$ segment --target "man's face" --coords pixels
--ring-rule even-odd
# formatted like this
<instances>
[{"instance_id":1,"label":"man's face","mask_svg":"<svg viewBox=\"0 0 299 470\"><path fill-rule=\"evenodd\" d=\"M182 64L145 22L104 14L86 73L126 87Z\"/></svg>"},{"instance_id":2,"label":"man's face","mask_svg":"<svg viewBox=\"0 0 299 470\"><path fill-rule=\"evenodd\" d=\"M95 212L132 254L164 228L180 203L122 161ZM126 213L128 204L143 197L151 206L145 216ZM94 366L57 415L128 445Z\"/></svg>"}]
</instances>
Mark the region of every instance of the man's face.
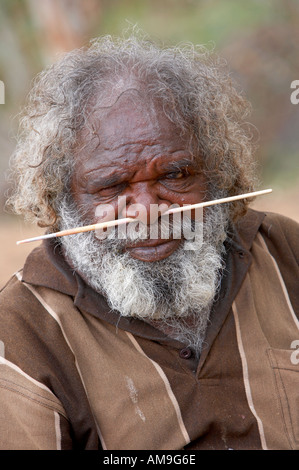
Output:
<instances>
[{"instance_id":1,"label":"man's face","mask_svg":"<svg viewBox=\"0 0 299 470\"><path fill-rule=\"evenodd\" d=\"M199 172L190 150L190 141L165 116L161 108L141 96L133 89L122 94L113 106L97 111L93 114L91 123L96 135L91 142L84 146L76 155L75 170L71 188L75 203L92 222L96 222L96 210L99 204L109 204L114 207L115 217L135 217L136 211L132 204L142 204L146 210L147 224L150 224L150 211L151 205L193 204L202 201L205 195L206 187L203 175ZM141 240L133 245L127 245L126 249L132 257L141 261L151 262L161 260L171 255L180 245L181 239L160 239ZM118 214L118 201L120 196L125 197L126 207L121 209L121 214Z\"/></svg>"}]
</instances>

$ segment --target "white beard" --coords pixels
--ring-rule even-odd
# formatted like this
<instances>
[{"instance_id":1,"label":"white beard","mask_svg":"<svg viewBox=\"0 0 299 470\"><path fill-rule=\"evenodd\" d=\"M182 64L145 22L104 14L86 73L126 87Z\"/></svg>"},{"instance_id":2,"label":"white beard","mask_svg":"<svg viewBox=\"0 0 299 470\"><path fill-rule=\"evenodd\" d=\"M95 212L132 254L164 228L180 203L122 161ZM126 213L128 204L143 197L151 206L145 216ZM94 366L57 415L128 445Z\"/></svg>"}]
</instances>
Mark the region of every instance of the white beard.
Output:
<instances>
[{"instance_id":1,"label":"white beard","mask_svg":"<svg viewBox=\"0 0 299 470\"><path fill-rule=\"evenodd\" d=\"M166 333L193 349L198 356L202 349L211 308L220 284L223 265L222 256L228 218L225 206L211 206L205 213L203 240L192 241L192 250L186 249L190 241L183 241L177 250L167 258L156 262L145 262L134 259L123 248L127 240L117 240L114 229L106 240L98 241L93 232L84 233L63 237L61 241L65 255L71 265L85 280L94 289L105 296L111 309L118 311L121 316L138 318L153 324ZM61 230L83 225L76 208L67 203L63 203L60 208ZM197 227L195 222L195 230L202 229L202 225Z\"/></svg>"}]
</instances>

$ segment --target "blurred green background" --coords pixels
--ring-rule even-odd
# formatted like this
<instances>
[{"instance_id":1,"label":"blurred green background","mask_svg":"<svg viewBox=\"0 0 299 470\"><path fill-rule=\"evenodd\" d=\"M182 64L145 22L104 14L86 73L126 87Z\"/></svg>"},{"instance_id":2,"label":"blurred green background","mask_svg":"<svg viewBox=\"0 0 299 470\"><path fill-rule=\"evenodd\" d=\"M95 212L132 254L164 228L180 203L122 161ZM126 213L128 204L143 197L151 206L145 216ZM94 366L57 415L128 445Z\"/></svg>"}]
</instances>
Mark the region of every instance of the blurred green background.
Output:
<instances>
[{"instance_id":1,"label":"blurred green background","mask_svg":"<svg viewBox=\"0 0 299 470\"><path fill-rule=\"evenodd\" d=\"M0 246L1 264L0 287L9 272L20 267L25 256L34 246L30 245L22 249L16 247L15 241L37 231L34 227L26 227L18 218L6 215L4 211L4 203L8 185L5 178L9 157L14 148L17 128L17 114L24 102L34 76L64 52L88 44L90 39L103 34L119 35L131 25L136 25L152 37L167 44L176 44L180 42L190 42L215 47L216 51L228 61L232 73L251 102L253 110L250 122L254 124L259 145L257 156L260 172L261 188L271 187L275 190L272 195L263 197L256 204L258 208L275 210L299 220L298 198L299 164L298 138L299 130L299 106L291 103L291 82L299 79L299 0L61 0L0 0L0 78L5 84L5 104L0 104L0 183L1 223Z\"/></svg>"}]
</instances>

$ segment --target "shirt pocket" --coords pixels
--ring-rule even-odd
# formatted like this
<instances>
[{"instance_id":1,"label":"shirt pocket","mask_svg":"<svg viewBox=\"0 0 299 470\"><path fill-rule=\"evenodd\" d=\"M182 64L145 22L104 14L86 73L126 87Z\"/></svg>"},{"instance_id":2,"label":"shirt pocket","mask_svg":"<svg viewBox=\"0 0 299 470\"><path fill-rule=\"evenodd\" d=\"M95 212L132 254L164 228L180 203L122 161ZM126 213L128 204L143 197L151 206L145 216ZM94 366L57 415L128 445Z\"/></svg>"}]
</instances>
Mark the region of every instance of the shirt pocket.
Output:
<instances>
[{"instance_id":1,"label":"shirt pocket","mask_svg":"<svg viewBox=\"0 0 299 470\"><path fill-rule=\"evenodd\" d=\"M299 355L298 350L290 349L291 350L275 349L272 348L267 350L269 361L274 373L277 391L286 431L293 449L299 450L299 363L298 359Z\"/></svg>"}]
</instances>

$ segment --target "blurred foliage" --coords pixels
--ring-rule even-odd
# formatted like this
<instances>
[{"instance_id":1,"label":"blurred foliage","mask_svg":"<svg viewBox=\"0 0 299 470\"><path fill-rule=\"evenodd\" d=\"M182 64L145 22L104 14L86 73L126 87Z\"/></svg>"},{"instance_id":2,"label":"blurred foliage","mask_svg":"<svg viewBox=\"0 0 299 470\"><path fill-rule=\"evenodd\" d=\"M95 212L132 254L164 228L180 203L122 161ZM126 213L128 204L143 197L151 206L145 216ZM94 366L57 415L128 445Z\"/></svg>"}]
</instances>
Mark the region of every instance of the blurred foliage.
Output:
<instances>
[{"instance_id":1,"label":"blurred foliage","mask_svg":"<svg viewBox=\"0 0 299 470\"><path fill-rule=\"evenodd\" d=\"M258 159L263 170L262 178L264 182L274 181L279 185L288 184L298 179L298 141L299 107L290 103L290 83L299 77L298 45L299 41L299 0L252 0L244 2L239 0L25 0L0 0L0 78L5 84L5 105L0 105L0 144L1 148L0 169L0 195L5 187L3 172L8 164L8 158L14 146L13 135L17 122L11 118L16 114L23 103L33 77L61 53L88 43L91 38L104 34L118 35L131 25L137 25L152 37L169 44L188 42L208 44L227 60L235 77L253 105L251 121L257 129L254 133L259 140Z\"/></svg>"},{"instance_id":2,"label":"blurred foliage","mask_svg":"<svg viewBox=\"0 0 299 470\"><path fill-rule=\"evenodd\" d=\"M187 40L196 43L204 43L212 41L219 45L230 36L233 31L237 33L245 28L249 29L263 23L270 21L276 14L270 7L268 1L241 2L237 0L166 0L162 2L158 0L126 0L122 1L116 0L102 0L105 8L105 21L101 28L101 32L108 33L112 31L121 31L126 25L124 18L129 18L132 23L142 21L145 30L158 37L169 41L173 43ZM269 9L271 14L269 17Z\"/></svg>"}]
</instances>

